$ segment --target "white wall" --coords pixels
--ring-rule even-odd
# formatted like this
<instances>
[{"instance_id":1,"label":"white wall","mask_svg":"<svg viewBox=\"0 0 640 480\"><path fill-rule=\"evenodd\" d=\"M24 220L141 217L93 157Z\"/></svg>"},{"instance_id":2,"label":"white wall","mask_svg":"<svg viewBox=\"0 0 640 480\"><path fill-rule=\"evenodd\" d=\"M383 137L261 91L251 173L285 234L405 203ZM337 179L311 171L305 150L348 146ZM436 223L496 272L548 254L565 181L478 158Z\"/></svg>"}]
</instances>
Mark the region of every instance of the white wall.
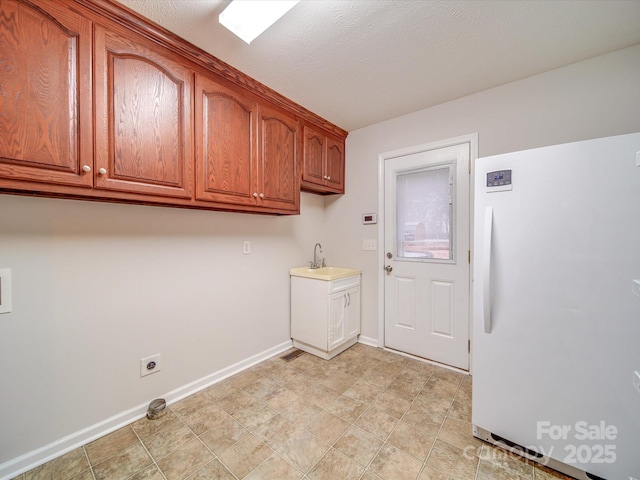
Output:
<instances>
[{"instance_id":1,"label":"white wall","mask_svg":"<svg viewBox=\"0 0 640 480\"><path fill-rule=\"evenodd\" d=\"M484 156L548 145L640 131L640 45L498 87L352 132L347 139L346 196L327 199L326 225L329 232L327 247L334 253L332 262L363 269L362 303L363 323L362 334L372 340L378 337L378 280L380 273L377 260L380 252L362 251L362 239L379 237L377 226L362 226L361 213L376 212L378 208L378 157L380 153L477 132L479 141L479 156Z\"/></svg>"},{"instance_id":2,"label":"white wall","mask_svg":"<svg viewBox=\"0 0 640 480\"><path fill-rule=\"evenodd\" d=\"M13 280L13 313L0 315L0 478L2 463L140 405L243 360L289 341L289 268L311 260L314 242L323 241L324 197L302 193L302 215L279 217L0 195L0 268L11 268ZM140 379L139 359L157 353L162 354L162 371ZM251 240L252 255L242 255L242 240Z\"/></svg>"}]
</instances>

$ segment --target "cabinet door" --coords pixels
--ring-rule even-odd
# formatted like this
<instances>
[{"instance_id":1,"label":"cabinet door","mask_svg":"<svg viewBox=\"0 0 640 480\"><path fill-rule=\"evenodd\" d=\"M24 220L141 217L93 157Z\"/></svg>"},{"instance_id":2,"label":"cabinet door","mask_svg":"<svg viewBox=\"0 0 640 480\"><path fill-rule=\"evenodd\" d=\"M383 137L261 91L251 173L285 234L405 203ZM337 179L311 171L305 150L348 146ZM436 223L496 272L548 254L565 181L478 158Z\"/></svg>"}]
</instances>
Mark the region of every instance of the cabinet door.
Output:
<instances>
[{"instance_id":1,"label":"cabinet door","mask_svg":"<svg viewBox=\"0 0 640 480\"><path fill-rule=\"evenodd\" d=\"M105 189L173 197L191 197L193 160L192 99L193 72L181 65L154 44L132 34L115 33L96 26L95 33L96 148L95 167L97 171L96 187Z\"/></svg>"},{"instance_id":2,"label":"cabinet door","mask_svg":"<svg viewBox=\"0 0 640 480\"><path fill-rule=\"evenodd\" d=\"M274 109L261 105L259 109L258 166L259 179L258 184L258 205L265 207L291 211L297 211L299 207L299 198L300 182L297 169L299 154L298 122L294 118Z\"/></svg>"},{"instance_id":3,"label":"cabinet door","mask_svg":"<svg viewBox=\"0 0 640 480\"><path fill-rule=\"evenodd\" d=\"M326 174L325 181L327 186L339 193L344 193L344 167L345 163L344 150L344 142L327 136Z\"/></svg>"},{"instance_id":4,"label":"cabinet door","mask_svg":"<svg viewBox=\"0 0 640 480\"><path fill-rule=\"evenodd\" d=\"M92 108L90 76L91 64L91 23L67 8L58 7L50 2L39 1L28 3L11 0L1 0L0 5L0 63L2 71L0 82L2 94L0 102L0 178L83 186L92 186L92 173L83 171L82 166L92 167Z\"/></svg>"},{"instance_id":5,"label":"cabinet door","mask_svg":"<svg viewBox=\"0 0 640 480\"><path fill-rule=\"evenodd\" d=\"M345 318L345 339L349 339L359 334L360 332L360 317L361 313L360 310L361 306L360 293L360 287L355 287L346 291L347 299L347 304Z\"/></svg>"},{"instance_id":6,"label":"cabinet door","mask_svg":"<svg viewBox=\"0 0 640 480\"><path fill-rule=\"evenodd\" d=\"M340 292L330 295L330 312L328 330L328 342L327 351L331 351L345 341L345 317L347 310L347 297L344 292Z\"/></svg>"},{"instance_id":7,"label":"cabinet door","mask_svg":"<svg viewBox=\"0 0 640 480\"><path fill-rule=\"evenodd\" d=\"M256 162L257 146L255 140L255 123L257 104L254 100L228 88L208 78L197 75L196 80L196 172L196 199L243 205L255 205L257 200L253 195L256 191Z\"/></svg>"},{"instance_id":8,"label":"cabinet door","mask_svg":"<svg viewBox=\"0 0 640 480\"><path fill-rule=\"evenodd\" d=\"M325 146L326 136L306 125L304 126L303 149L303 172L302 177L303 181L323 186L325 183L325 174L324 170L325 158Z\"/></svg>"}]
</instances>

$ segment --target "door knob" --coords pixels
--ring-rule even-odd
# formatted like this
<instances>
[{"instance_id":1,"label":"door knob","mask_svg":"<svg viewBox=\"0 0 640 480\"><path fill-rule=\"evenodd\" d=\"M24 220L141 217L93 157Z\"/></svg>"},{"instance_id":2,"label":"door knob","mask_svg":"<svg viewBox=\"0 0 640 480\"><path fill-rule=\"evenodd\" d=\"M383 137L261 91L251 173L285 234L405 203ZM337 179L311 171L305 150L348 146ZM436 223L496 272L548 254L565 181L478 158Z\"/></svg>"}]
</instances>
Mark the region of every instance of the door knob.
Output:
<instances>
[{"instance_id":1,"label":"door knob","mask_svg":"<svg viewBox=\"0 0 640 480\"><path fill-rule=\"evenodd\" d=\"M388 266L384 266L386 267L384 268L387 273L388 273L392 272L393 268L391 265L386 265Z\"/></svg>"}]
</instances>

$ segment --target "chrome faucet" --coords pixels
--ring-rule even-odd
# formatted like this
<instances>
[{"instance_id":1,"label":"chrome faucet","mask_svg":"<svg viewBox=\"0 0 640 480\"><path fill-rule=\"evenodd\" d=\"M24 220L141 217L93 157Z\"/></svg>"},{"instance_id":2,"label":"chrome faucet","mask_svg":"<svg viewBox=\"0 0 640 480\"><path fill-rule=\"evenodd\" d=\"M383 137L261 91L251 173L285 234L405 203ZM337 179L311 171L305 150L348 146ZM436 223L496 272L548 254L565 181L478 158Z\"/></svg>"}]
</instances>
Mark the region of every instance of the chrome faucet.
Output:
<instances>
[{"instance_id":1,"label":"chrome faucet","mask_svg":"<svg viewBox=\"0 0 640 480\"><path fill-rule=\"evenodd\" d=\"M314 251L313 260L310 264L310 268L313 269L317 269L325 266L325 261L323 257L321 264L319 261L318 258L318 248L321 254L322 252L322 248L320 243L316 243L314 247Z\"/></svg>"}]
</instances>

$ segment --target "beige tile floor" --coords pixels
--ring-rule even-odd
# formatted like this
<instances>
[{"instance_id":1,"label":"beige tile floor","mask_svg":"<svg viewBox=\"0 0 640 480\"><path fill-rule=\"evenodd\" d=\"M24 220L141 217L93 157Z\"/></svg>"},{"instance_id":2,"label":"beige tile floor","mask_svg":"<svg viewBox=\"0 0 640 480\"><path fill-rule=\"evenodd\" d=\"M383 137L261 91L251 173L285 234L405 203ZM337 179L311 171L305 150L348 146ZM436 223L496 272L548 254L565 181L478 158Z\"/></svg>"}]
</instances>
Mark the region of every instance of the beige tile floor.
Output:
<instances>
[{"instance_id":1,"label":"beige tile floor","mask_svg":"<svg viewBox=\"0 0 640 480\"><path fill-rule=\"evenodd\" d=\"M183 480L226 479L313 480L450 480L548 480L566 477L536 466L480 442L471 435L471 380L468 376L379 349L358 344L328 362L306 353L289 362L275 357L170 406L166 415L156 420L142 419L17 477L17 480Z\"/></svg>"}]
</instances>

